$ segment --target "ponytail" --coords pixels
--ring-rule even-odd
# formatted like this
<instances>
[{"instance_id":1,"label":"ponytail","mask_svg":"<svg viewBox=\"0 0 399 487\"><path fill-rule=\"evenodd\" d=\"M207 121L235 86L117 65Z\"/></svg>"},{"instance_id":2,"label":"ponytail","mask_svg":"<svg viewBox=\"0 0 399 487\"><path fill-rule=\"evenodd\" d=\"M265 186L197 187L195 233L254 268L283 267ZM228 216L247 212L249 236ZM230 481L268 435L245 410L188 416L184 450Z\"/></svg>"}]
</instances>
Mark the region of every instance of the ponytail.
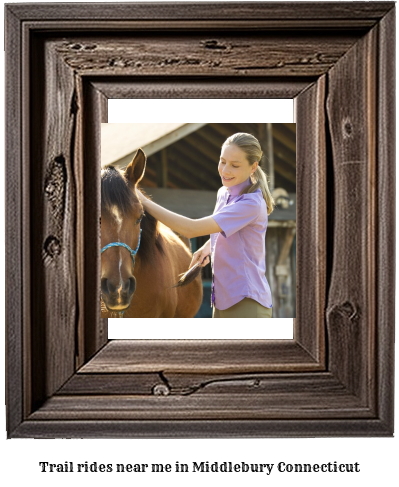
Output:
<instances>
[{"instance_id":1,"label":"ponytail","mask_svg":"<svg viewBox=\"0 0 399 487\"><path fill-rule=\"evenodd\" d=\"M252 193L256 191L260 187L262 194L267 206L267 214L270 215L274 209L275 203L272 195L270 191L266 175L262 168L258 165L257 169L255 171L251 176L251 181L253 184L242 191L241 194Z\"/></svg>"}]
</instances>

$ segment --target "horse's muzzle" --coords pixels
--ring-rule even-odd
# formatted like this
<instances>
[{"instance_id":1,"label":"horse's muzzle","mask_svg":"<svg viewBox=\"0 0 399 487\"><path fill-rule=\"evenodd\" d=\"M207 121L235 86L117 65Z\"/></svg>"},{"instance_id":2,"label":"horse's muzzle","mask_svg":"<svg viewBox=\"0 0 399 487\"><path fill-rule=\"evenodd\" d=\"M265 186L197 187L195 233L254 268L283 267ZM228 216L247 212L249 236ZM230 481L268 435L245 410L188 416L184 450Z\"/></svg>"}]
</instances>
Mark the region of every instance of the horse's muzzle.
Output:
<instances>
[{"instance_id":1,"label":"horse's muzzle","mask_svg":"<svg viewBox=\"0 0 399 487\"><path fill-rule=\"evenodd\" d=\"M126 310L130 306L131 300L135 291L136 287L136 281L133 276L125 281L116 285L109 279L105 278L101 278L101 288L102 298L104 303L109 311L114 311L120 312Z\"/></svg>"}]
</instances>

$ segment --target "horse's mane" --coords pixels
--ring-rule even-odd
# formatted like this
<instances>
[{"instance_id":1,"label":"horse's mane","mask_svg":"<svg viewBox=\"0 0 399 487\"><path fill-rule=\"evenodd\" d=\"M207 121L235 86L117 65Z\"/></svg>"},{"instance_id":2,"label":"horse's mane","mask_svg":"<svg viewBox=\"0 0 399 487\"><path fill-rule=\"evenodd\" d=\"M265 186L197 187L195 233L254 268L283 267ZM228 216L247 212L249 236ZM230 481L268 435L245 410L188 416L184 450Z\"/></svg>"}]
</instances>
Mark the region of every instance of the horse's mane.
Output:
<instances>
[{"instance_id":1,"label":"horse's mane","mask_svg":"<svg viewBox=\"0 0 399 487\"><path fill-rule=\"evenodd\" d=\"M111 166L101 171L101 214L106 214L111 217L113 207L116 206L123 215L125 215L132 210L134 205L140 202L135 194L131 189L122 172ZM141 222L141 227L142 231L141 242L138 254L143 261L149 261L152 256L156 248L163 254L164 250L162 243L162 238L159 231L158 222L150 213L146 212Z\"/></svg>"}]
</instances>

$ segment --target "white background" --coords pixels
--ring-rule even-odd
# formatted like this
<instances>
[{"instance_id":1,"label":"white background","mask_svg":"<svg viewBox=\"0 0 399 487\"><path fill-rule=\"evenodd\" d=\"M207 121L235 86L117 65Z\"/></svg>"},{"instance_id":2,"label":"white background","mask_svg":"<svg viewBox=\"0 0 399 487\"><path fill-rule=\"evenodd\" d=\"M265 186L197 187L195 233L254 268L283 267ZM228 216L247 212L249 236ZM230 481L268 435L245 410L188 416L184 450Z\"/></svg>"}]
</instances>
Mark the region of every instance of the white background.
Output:
<instances>
[{"instance_id":1,"label":"white background","mask_svg":"<svg viewBox=\"0 0 399 487\"><path fill-rule=\"evenodd\" d=\"M1 469L2 479L17 485L24 483L31 485L52 486L87 485L88 481L95 482L97 486L107 485L111 482L118 482L119 486L145 485L154 487L161 484L192 487L215 484L222 482L230 485L273 486L282 485L335 487L371 484L378 485L397 485L399 477L397 470L399 446L397 438L368 438L266 439L146 440L6 440L5 425L5 409L0 416L3 434L1 444ZM176 461L190 464L194 461L220 461L272 463L283 461L287 463L320 462L360 463L361 474L278 474L274 472L269 477L264 474L185 474L181 473L157 474L75 474L41 474L38 464L41 460L59 464L64 461L110 463L170 463L174 465ZM2 265L1 294L1 309L4 310L4 265ZM1 86L4 91L4 54L2 51L1 76ZM0 388L4 403L4 376L2 372ZM4 195L4 178L1 170L1 188ZM0 334L2 352L4 349L4 334ZM0 240L4 256L4 235ZM0 215L4 227L3 206ZM2 116L2 131L4 135L4 125ZM396 418L399 409L396 405Z\"/></svg>"},{"instance_id":2,"label":"white background","mask_svg":"<svg viewBox=\"0 0 399 487\"><path fill-rule=\"evenodd\" d=\"M143 123L229 123L233 122L248 123L294 123L294 105L292 99L280 100L268 100L248 99L228 100L224 99L152 100L109 100L108 107L108 123L132 123L137 120L137 113L141 113L140 118ZM266 320L254 319L247 320L244 327L241 320L219 319L217 328L211 319L204 318L196 319L192 318L174 320L164 319L120 319L114 318L109 320L108 338L113 339L126 339L130 338L143 339L293 339L293 319L275 319ZM215 173L217 170L217 161L215 161Z\"/></svg>"}]
</instances>

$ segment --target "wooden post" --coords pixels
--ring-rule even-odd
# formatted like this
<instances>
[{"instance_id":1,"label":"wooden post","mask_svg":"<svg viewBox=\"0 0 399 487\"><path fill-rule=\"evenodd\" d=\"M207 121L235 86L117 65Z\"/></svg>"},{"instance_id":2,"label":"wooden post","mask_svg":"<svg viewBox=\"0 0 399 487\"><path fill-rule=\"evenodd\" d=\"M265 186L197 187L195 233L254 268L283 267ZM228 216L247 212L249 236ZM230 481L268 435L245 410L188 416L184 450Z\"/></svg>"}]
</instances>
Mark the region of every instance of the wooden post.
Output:
<instances>
[{"instance_id":1,"label":"wooden post","mask_svg":"<svg viewBox=\"0 0 399 487\"><path fill-rule=\"evenodd\" d=\"M163 188L167 188L168 184L168 165L167 150L164 148L161 152L161 162L159 166L158 178L158 186Z\"/></svg>"},{"instance_id":2,"label":"wooden post","mask_svg":"<svg viewBox=\"0 0 399 487\"><path fill-rule=\"evenodd\" d=\"M265 161L264 168L267 175L268 176L269 186L271 190L275 188L274 162L273 141L273 130L272 123L266 123L266 129L265 138L266 142L265 149L265 157L266 155Z\"/></svg>"},{"instance_id":3,"label":"wooden post","mask_svg":"<svg viewBox=\"0 0 399 487\"><path fill-rule=\"evenodd\" d=\"M290 261L289 256L296 232L296 228L287 228L285 234L282 247L280 253L275 269L275 273L277 277L279 305L280 310L285 310L281 317L291 317L293 309L291 299L292 277L290 274Z\"/></svg>"}]
</instances>

